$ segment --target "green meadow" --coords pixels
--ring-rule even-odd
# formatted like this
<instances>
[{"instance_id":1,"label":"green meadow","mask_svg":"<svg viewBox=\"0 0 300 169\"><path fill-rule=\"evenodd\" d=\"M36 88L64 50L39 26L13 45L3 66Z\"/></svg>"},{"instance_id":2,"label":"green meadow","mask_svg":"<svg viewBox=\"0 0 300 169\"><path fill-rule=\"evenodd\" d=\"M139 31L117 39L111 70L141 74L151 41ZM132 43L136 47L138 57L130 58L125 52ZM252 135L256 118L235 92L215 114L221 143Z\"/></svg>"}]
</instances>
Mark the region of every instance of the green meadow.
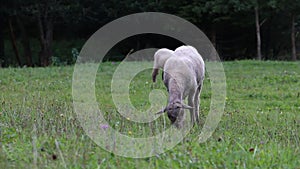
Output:
<instances>
[{"instance_id":1,"label":"green meadow","mask_svg":"<svg viewBox=\"0 0 300 169\"><path fill-rule=\"evenodd\" d=\"M186 137L178 144L170 150L152 157L137 159L119 156L106 151L95 143L84 131L73 108L72 89L72 81L74 66L51 67L41 68L6 68L0 69L0 168L109 168L113 169L126 168L260 168L299 168L300 164L300 62L258 61L232 61L223 63L226 77L227 91L225 111L217 128L211 137L205 142L200 144L197 140L202 126L194 126ZM140 124L120 115L113 101L111 91L111 80L115 71L119 64L114 62L106 62L100 64L97 74L95 84L97 102L102 111L107 122L120 133L133 137L146 137L157 133L170 125L166 115L161 116L153 122ZM136 109L143 111L150 108L149 95L153 89L160 89L166 94L165 88L159 75L157 84L153 84L151 78L151 69L147 69L137 74L132 80L129 86L130 101ZM210 109L211 93L210 78L207 74L201 96L201 121L204 121ZM143 64L151 66L151 62L140 62Z\"/></svg>"}]
</instances>

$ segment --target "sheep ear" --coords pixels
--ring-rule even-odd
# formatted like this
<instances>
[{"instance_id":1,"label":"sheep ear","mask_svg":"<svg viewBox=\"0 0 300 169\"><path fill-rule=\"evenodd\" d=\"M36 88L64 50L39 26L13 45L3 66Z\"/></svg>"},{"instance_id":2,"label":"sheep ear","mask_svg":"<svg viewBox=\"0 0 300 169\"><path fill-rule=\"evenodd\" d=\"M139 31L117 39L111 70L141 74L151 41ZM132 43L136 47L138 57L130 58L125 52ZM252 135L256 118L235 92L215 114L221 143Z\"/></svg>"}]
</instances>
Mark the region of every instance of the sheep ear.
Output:
<instances>
[{"instance_id":1,"label":"sheep ear","mask_svg":"<svg viewBox=\"0 0 300 169\"><path fill-rule=\"evenodd\" d=\"M184 104L182 104L182 108L187 109L194 109L194 108L188 105Z\"/></svg>"},{"instance_id":2,"label":"sheep ear","mask_svg":"<svg viewBox=\"0 0 300 169\"><path fill-rule=\"evenodd\" d=\"M156 115L161 114L166 112L166 108L164 108L164 109L156 113Z\"/></svg>"}]
</instances>

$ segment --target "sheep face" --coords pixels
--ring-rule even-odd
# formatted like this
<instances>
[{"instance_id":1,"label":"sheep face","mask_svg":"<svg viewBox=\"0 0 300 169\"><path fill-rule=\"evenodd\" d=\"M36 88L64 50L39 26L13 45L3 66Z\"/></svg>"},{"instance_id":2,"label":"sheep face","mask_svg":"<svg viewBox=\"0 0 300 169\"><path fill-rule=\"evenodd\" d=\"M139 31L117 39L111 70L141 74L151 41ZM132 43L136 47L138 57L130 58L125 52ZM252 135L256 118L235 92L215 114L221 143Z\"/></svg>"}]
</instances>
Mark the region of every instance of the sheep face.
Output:
<instances>
[{"instance_id":1,"label":"sheep face","mask_svg":"<svg viewBox=\"0 0 300 169\"><path fill-rule=\"evenodd\" d=\"M175 122L182 108L182 104L179 102L174 102L176 103L172 103L167 106L166 110L168 117L173 125L174 121Z\"/></svg>"},{"instance_id":2,"label":"sheep face","mask_svg":"<svg viewBox=\"0 0 300 169\"><path fill-rule=\"evenodd\" d=\"M167 112L168 117L170 120L172 124L176 121L178 116L183 109L193 109L193 107L191 107L180 102L181 101L175 101L177 102L173 102L169 103L167 107L163 110L157 113L158 114L159 114Z\"/></svg>"}]
</instances>

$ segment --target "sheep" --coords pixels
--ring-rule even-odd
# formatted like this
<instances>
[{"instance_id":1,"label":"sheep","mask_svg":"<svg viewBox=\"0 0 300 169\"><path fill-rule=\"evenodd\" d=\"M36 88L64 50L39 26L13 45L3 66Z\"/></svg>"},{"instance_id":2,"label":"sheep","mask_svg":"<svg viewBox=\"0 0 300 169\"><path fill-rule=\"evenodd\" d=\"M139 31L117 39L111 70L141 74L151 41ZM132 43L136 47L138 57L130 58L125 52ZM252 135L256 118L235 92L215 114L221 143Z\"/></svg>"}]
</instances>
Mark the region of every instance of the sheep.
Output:
<instances>
[{"instance_id":1,"label":"sheep","mask_svg":"<svg viewBox=\"0 0 300 169\"><path fill-rule=\"evenodd\" d=\"M153 68L152 77L153 82L156 82L156 76L158 75L159 71L159 69L163 69L164 67L164 63L165 65L166 60L173 56L174 56L174 51L164 48L157 50L156 53L154 55L154 64Z\"/></svg>"},{"instance_id":2,"label":"sheep","mask_svg":"<svg viewBox=\"0 0 300 169\"><path fill-rule=\"evenodd\" d=\"M189 109L190 111L191 121L193 125L195 122L199 123L199 98L203 84L204 77L205 73L205 65L203 60L201 56L194 47L190 46L181 46L176 49L171 57L166 60L163 69L164 73L163 78L164 83L167 89L169 94L168 103L166 107L161 111L156 114L167 112L169 119L173 125L175 122L175 126L180 128L182 125L184 114L184 109ZM183 102L186 97L188 97L188 105L184 104Z\"/></svg>"}]
</instances>

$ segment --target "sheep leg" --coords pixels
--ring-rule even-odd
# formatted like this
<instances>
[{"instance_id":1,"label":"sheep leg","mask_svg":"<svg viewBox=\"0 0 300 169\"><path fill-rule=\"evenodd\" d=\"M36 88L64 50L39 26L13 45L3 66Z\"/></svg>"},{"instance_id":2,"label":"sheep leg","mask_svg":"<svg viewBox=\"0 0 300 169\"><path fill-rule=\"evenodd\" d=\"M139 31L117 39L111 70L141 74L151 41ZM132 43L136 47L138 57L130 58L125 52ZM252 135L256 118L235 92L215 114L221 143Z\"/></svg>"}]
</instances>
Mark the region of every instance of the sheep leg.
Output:
<instances>
[{"instance_id":1,"label":"sheep leg","mask_svg":"<svg viewBox=\"0 0 300 169\"><path fill-rule=\"evenodd\" d=\"M154 67L152 74L152 79L155 84L156 80L156 76L158 75L159 71L159 69L155 68Z\"/></svg>"},{"instance_id":2,"label":"sheep leg","mask_svg":"<svg viewBox=\"0 0 300 169\"><path fill-rule=\"evenodd\" d=\"M188 98L188 105L192 107L194 107L194 99L193 101L194 97L194 92L191 92L191 93ZM195 108L193 109L188 110L190 111L190 116L192 124L196 123L195 122L195 115L194 111L195 113Z\"/></svg>"},{"instance_id":3,"label":"sheep leg","mask_svg":"<svg viewBox=\"0 0 300 169\"><path fill-rule=\"evenodd\" d=\"M194 110L195 115L194 115L198 124L200 124L199 115L200 100L200 95L202 87L202 84L200 84L197 88L194 100L195 108L195 112Z\"/></svg>"},{"instance_id":4,"label":"sheep leg","mask_svg":"<svg viewBox=\"0 0 300 169\"><path fill-rule=\"evenodd\" d=\"M177 118L177 119L174 124L175 124L176 128L181 129L184 125L184 110L181 110L178 115Z\"/></svg>"}]
</instances>

